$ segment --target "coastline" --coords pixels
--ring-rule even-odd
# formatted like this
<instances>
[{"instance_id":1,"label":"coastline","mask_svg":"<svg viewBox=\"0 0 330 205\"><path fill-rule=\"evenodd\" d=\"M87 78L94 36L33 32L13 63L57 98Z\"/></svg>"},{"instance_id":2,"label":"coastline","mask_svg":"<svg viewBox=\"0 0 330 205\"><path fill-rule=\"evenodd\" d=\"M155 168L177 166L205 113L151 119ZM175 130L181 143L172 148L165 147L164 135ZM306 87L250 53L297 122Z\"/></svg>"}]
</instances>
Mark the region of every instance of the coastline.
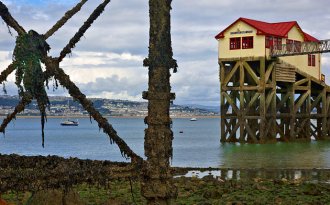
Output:
<instances>
[{"instance_id":1,"label":"coastline","mask_svg":"<svg viewBox=\"0 0 330 205\"><path fill-rule=\"evenodd\" d=\"M197 116L192 115L194 116L169 116L173 119L188 119L192 118L203 119L210 119L219 118L220 120L220 116ZM72 118L76 118L80 119L85 118L90 118L89 116L83 115L72 115L70 116L47 116L47 118L63 119ZM117 116L105 115L102 117L109 118L125 118L132 119L136 118L136 119L140 118L142 119L146 117L147 116ZM29 119L28 118L34 119L35 118L40 118L40 116L34 115L36 116L24 115L19 115L15 118ZM0 116L0 119L3 119L7 116Z\"/></svg>"}]
</instances>

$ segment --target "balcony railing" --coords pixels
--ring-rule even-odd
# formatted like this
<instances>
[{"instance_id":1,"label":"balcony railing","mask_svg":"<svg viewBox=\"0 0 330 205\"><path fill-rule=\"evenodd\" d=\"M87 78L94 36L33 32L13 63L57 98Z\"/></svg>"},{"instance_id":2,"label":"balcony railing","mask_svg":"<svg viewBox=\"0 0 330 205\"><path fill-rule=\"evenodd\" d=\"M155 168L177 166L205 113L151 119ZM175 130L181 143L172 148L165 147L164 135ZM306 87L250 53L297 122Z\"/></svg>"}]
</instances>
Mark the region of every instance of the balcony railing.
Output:
<instances>
[{"instance_id":1,"label":"balcony railing","mask_svg":"<svg viewBox=\"0 0 330 205\"><path fill-rule=\"evenodd\" d=\"M330 52L330 39L326 40L322 40L318 42L303 42L288 44L282 44L280 47L276 46L272 46L270 49L270 56L275 57L289 56L302 55L310 54L323 53Z\"/></svg>"}]
</instances>

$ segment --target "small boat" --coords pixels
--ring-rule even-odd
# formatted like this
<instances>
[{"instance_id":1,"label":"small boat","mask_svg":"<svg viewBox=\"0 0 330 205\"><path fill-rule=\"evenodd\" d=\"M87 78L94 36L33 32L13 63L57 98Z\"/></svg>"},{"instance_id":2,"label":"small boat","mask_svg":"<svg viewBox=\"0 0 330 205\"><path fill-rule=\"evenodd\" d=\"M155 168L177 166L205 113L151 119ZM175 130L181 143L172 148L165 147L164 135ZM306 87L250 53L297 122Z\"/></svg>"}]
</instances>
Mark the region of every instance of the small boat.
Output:
<instances>
[{"instance_id":1,"label":"small boat","mask_svg":"<svg viewBox=\"0 0 330 205\"><path fill-rule=\"evenodd\" d=\"M78 126L79 124L78 120L70 120L68 117L68 119L61 122L60 125L63 126ZM68 100L68 103L66 111L65 109L64 112L65 113L69 113L70 109L70 100Z\"/></svg>"},{"instance_id":2,"label":"small boat","mask_svg":"<svg viewBox=\"0 0 330 205\"><path fill-rule=\"evenodd\" d=\"M69 120L62 121L60 124L63 126L78 126L79 124L79 122L77 121L71 120L67 119Z\"/></svg>"},{"instance_id":3,"label":"small boat","mask_svg":"<svg viewBox=\"0 0 330 205\"><path fill-rule=\"evenodd\" d=\"M190 121L197 121L197 119L195 118L191 118Z\"/></svg>"}]
</instances>

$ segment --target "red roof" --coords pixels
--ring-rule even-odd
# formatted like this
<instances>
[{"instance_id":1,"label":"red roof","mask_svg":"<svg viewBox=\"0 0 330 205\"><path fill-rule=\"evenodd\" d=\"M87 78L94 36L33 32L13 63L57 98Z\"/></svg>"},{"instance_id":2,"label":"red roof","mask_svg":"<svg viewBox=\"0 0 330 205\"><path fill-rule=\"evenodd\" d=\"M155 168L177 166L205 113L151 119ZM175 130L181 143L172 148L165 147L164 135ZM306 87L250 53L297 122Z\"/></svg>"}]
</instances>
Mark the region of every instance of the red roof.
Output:
<instances>
[{"instance_id":1,"label":"red roof","mask_svg":"<svg viewBox=\"0 0 330 205\"><path fill-rule=\"evenodd\" d=\"M319 40L304 32L302 30L296 21L285 22L271 23L260 21L244 18L243 19L242 17L238 19L224 30L214 37L217 39L223 38L224 37L224 33L231 27L239 21L245 22L247 24L257 29L257 34L260 35L268 35L280 37L287 38L288 33L295 25L305 38L305 41L314 41L318 42Z\"/></svg>"}]
</instances>

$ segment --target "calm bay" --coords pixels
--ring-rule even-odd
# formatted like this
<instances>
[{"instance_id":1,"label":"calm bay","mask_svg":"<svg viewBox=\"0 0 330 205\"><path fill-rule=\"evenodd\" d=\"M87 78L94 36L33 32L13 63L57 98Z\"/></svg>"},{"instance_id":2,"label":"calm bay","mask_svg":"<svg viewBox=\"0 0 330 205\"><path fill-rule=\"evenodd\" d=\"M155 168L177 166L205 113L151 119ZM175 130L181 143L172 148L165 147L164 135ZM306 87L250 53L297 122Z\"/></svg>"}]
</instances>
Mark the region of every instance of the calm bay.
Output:
<instances>
[{"instance_id":1,"label":"calm bay","mask_svg":"<svg viewBox=\"0 0 330 205\"><path fill-rule=\"evenodd\" d=\"M174 133L172 166L189 167L208 167L233 168L330 168L330 142L326 141L306 143L283 143L256 145L248 144L220 144L220 118L201 118L196 121L191 121L185 118L179 119L173 119L173 125L172 129ZM90 118L83 118L79 119L79 126L75 127L66 127L60 126L61 118L49 118L45 128L45 149L41 145L41 126L39 118L20 118L8 125L5 135L0 137L0 154L9 154L13 153L30 156L33 155L56 155L64 157L77 157L83 159L89 159L119 161L125 161L115 144L111 145L108 136L100 131L95 121L90 122ZM110 118L109 120L118 133L137 154L144 156L144 130L146 127L142 118Z\"/></svg>"}]
</instances>

